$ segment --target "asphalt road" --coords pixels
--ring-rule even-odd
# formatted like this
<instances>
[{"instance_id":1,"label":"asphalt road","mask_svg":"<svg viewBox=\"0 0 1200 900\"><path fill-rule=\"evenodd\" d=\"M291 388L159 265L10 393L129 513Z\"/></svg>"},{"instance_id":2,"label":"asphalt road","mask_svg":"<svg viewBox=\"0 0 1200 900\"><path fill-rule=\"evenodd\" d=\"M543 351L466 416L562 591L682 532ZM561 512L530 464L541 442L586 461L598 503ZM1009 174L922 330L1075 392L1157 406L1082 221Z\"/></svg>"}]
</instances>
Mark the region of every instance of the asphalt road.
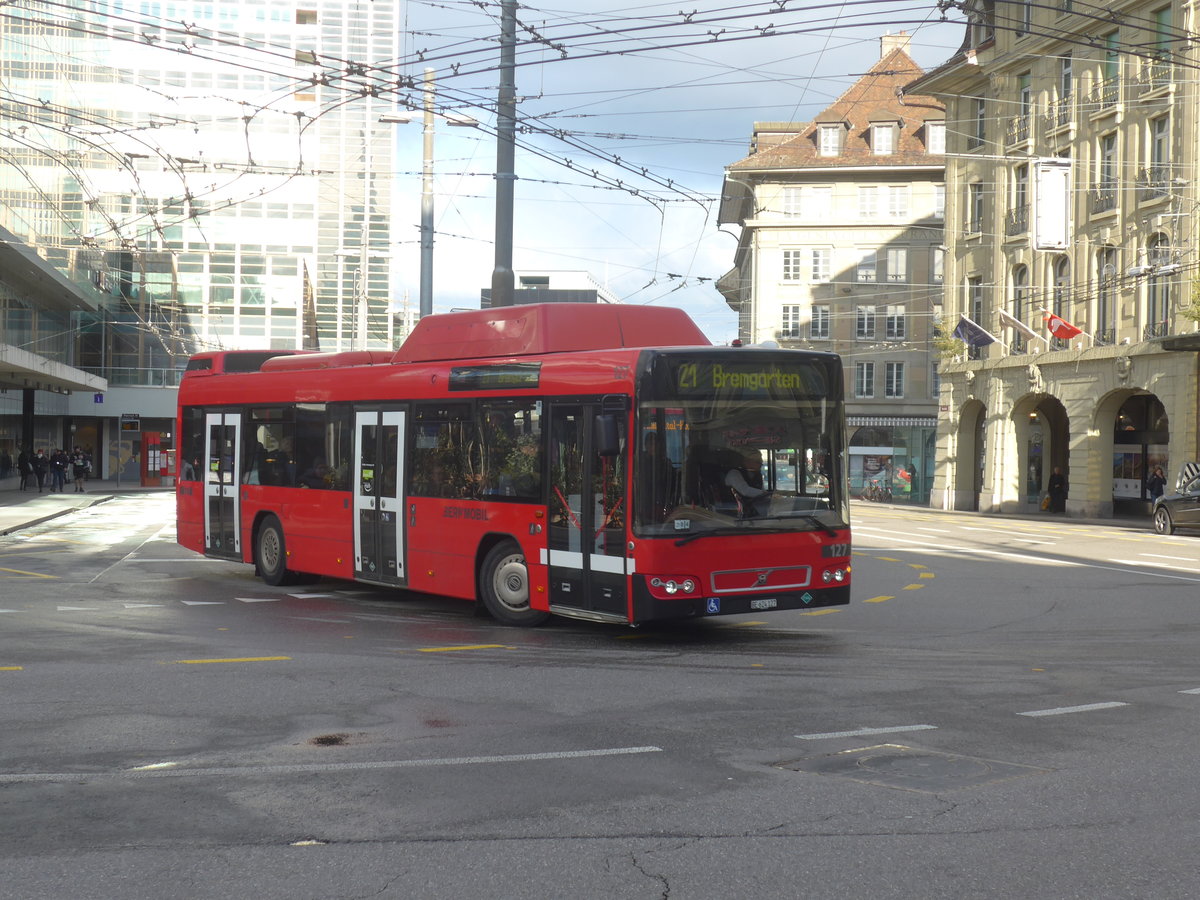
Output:
<instances>
[{"instance_id":1,"label":"asphalt road","mask_svg":"<svg viewBox=\"0 0 1200 900\"><path fill-rule=\"evenodd\" d=\"M468 605L337 582L285 590L262 585L249 567L205 560L175 546L169 494L119 498L0 541L0 894L17 898L759 898L1196 897L1200 888L1193 852L1199 796L1192 779L1200 708L1200 539L1053 520L1024 522L856 504L854 602L847 608L775 613L637 630L556 621L538 630L509 629L473 615Z\"/></svg>"}]
</instances>

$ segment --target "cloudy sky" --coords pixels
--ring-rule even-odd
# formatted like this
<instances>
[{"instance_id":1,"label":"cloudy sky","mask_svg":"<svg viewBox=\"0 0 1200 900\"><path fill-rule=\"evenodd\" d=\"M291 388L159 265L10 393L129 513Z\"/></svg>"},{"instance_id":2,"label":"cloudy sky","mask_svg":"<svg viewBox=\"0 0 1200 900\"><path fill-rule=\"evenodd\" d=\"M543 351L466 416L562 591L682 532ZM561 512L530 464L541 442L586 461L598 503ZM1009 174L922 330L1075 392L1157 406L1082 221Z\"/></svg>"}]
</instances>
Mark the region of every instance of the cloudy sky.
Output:
<instances>
[{"instance_id":1,"label":"cloudy sky","mask_svg":"<svg viewBox=\"0 0 1200 900\"><path fill-rule=\"evenodd\" d=\"M963 38L958 13L944 23L934 1L874 0L828 3L775 0L763 3L627 6L605 0L585 0L572 9L521 5L518 10L517 96L519 101L514 266L516 270L587 270L626 303L678 306L687 310L714 343L736 338L736 319L717 292L713 281L732 267L737 229L716 227L717 205L724 166L744 158L755 121L806 121L822 110L879 59L879 36L904 30L912 36L910 54L926 70L948 59ZM438 127L435 143L435 311L477 306L480 287L490 286L494 235L495 106L498 74L499 5L492 3L410 2L406 8L398 70L419 80L426 66L436 69L439 108L478 118L482 129ZM418 298L421 126L416 122L398 128L397 286L414 306ZM405 210L411 210L411 231L405 235Z\"/></svg>"}]
</instances>

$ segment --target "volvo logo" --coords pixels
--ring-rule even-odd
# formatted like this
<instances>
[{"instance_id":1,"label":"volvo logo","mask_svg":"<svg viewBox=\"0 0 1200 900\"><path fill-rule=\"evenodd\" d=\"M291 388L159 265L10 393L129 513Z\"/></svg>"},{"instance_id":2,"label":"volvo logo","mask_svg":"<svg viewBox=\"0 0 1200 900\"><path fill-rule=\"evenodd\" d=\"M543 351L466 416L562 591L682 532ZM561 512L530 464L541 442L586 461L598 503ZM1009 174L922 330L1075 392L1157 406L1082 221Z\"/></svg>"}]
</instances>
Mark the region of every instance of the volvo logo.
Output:
<instances>
[{"instance_id":1,"label":"volvo logo","mask_svg":"<svg viewBox=\"0 0 1200 900\"><path fill-rule=\"evenodd\" d=\"M760 587L766 584L771 571L772 570L765 570L758 574L755 584L756 587Z\"/></svg>"}]
</instances>

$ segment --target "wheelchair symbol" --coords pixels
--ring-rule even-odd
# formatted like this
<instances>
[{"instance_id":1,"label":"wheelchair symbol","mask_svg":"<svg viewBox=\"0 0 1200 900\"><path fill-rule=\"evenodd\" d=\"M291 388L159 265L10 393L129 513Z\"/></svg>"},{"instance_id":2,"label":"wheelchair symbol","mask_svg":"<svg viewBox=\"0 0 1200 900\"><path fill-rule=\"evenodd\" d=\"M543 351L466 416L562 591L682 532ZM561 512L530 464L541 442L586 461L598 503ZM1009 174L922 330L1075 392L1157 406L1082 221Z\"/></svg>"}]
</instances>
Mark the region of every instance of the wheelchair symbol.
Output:
<instances>
[{"instance_id":1,"label":"wheelchair symbol","mask_svg":"<svg viewBox=\"0 0 1200 900\"><path fill-rule=\"evenodd\" d=\"M707 610L708 614L717 614L720 610L720 598L709 598L707 601Z\"/></svg>"}]
</instances>

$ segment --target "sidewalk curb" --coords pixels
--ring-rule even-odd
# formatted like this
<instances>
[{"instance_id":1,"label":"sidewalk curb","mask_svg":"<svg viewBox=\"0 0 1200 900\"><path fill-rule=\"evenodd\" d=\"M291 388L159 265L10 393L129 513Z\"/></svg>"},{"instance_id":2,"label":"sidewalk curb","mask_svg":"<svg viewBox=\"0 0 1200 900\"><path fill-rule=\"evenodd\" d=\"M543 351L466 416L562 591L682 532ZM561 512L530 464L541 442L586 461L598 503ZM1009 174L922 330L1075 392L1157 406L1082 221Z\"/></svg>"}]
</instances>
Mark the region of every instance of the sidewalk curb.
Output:
<instances>
[{"instance_id":1,"label":"sidewalk curb","mask_svg":"<svg viewBox=\"0 0 1200 900\"><path fill-rule=\"evenodd\" d=\"M36 526L63 516L89 508L112 499L116 495L97 495L95 499L80 506L72 505L35 519L25 521L11 526L0 531L0 536L6 536L28 528Z\"/></svg>"}]
</instances>

